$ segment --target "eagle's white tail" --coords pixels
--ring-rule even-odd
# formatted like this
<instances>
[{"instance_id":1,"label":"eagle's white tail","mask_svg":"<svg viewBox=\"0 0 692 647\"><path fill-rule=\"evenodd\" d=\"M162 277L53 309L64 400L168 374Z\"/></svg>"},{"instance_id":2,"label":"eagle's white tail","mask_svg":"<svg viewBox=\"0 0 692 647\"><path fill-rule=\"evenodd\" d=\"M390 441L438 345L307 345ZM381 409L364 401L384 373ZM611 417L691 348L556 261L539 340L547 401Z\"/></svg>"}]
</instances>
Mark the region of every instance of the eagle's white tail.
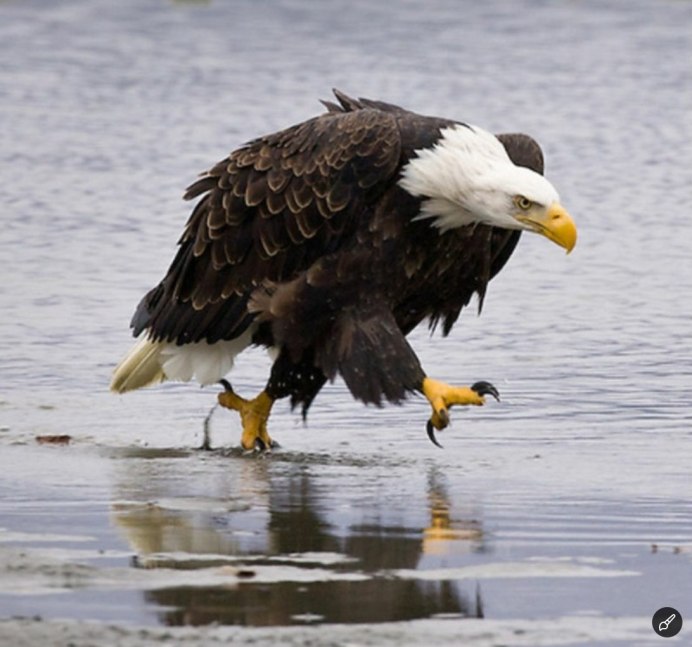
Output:
<instances>
[{"instance_id":1,"label":"eagle's white tail","mask_svg":"<svg viewBox=\"0 0 692 647\"><path fill-rule=\"evenodd\" d=\"M161 382L166 379L160 360L161 348L166 345L161 342L156 342L144 337L133 346L127 354L117 366L114 372L110 387L111 390L117 393L122 393Z\"/></svg>"},{"instance_id":2,"label":"eagle's white tail","mask_svg":"<svg viewBox=\"0 0 692 647\"><path fill-rule=\"evenodd\" d=\"M231 340L219 341L212 344L202 341L178 345L174 342L154 341L146 336L135 344L115 369L110 388L113 392L122 393L159 383L168 380L189 381L195 378L202 386L216 383L232 369L235 357L250 345L257 325L251 324L240 336Z\"/></svg>"}]
</instances>

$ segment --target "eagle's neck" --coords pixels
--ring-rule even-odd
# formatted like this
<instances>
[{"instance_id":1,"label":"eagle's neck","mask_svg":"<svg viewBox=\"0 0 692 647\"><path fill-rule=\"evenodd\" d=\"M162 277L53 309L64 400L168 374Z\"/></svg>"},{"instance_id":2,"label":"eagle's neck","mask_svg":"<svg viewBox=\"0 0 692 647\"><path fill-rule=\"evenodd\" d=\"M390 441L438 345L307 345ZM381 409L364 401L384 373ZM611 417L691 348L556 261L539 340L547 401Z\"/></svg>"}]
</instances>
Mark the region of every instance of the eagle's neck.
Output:
<instances>
[{"instance_id":1,"label":"eagle's neck","mask_svg":"<svg viewBox=\"0 0 692 647\"><path fill-rule=\"evenodd\" d=\"M415 151L415 156L404 166L399 184L410 194L422 199L421 208L415 219L431 219L431 225L443 231L479 222L485 222L503 205L493 204L499 197L491 181L502 168L512 169L516 168L509 158L502 143L492 134L479 128L460 124L441 130L440 137L434 146Z\"/></svg>"}]
</instances>

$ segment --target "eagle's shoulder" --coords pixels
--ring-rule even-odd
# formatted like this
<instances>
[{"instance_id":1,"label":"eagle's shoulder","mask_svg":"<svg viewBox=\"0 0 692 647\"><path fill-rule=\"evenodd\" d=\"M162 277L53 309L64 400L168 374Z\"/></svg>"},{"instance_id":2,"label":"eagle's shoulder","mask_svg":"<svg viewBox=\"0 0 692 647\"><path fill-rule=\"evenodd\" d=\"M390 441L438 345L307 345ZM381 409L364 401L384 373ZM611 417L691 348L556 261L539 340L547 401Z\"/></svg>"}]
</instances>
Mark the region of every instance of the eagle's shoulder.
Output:
<instances>
[{"instance_id":1,"label":"eagle's shoulder","mask_svg":"<svg viewBox=\"0 0 692 647\"><path fill-rule=\"evenodd\" d=\"M206 265L216 278L212 282L199 273L197 280L185 282L197 295L182 289L175 295L184 300L192 298L198 306L236 291L243 291L266 279L274 281L286 280L308 267L320 255L337 249L372 204L395 182L401 161L401 139L396 119L390 114L373 107L351 112L328 112L286 129L254 140L234 151L204 174L188 188L184 198L198 200L180 241L183 247L188 246L197 266ZM219 282L219 272L225 275L225 281ZM208 292L213 283L218 290Z\"/></svg>"},{"instance_id":2,"label":"eagle's shoulder","mask_svg":"<svg viewBox=\"0 0 692 647\"><path fill-rule=\"evenodd\" d=\"M334 94L338 102L321 101L327 108L330 114L357 114L366 111L375 111L382 115L387 115L395 122L400 140L401 150L401 162L405 163L420 150L431 148L439 141L445 129L466 125L461 122L449 119L420 114L391 103L363 98L352 98L335 89Z\"/></svg>"}]
</instances>

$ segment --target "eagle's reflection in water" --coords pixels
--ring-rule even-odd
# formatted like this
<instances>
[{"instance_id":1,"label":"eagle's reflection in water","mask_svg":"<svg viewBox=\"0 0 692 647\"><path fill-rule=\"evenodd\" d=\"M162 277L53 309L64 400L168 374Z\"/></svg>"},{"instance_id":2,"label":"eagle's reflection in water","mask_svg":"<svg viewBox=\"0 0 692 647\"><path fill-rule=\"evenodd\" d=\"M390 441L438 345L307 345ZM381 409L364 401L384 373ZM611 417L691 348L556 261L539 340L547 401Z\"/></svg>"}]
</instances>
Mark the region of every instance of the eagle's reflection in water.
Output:
<instances>
[{"instance_id":1,"label":"eagle's reflection in water","mask_svg":"<svg viewBox=\"0 0 692 647\"><path fill-rule=\"evenodd\" d=\"M164 456L153 450L120 462L122 470L116 469L116 491L121 500L112 505L112 519L136 554L132 564L136 566L188 569L218 566L227 558L246 570L247 577L222 587L185 586L146 591L146 602L161 607L161 621L170 625L238 624L260 626L313 622L370 623L422 618L442 615L482 617L480 594L474 582L433 581L396 577L397 569L418 569L423 562L483 549L483 534L479 521L455 518L442 475L435 470L430 471L421 498L420 524L414 527L407 514L393 519L344 496L340 502L338 489L327 485L315 465L277 454L269 460L227 456L198 461L193 458ZM253 570L286 557L286 563L294 567L296 554L301 555L300 568L330 569L335 578L322 581L253 582ZM320 561L320 556L343 555L342 560ZM395 494L385 488L381 493L383 502ZM350 580L339 576L353 572L361 576Z\"/></svg>"}]
</instances>

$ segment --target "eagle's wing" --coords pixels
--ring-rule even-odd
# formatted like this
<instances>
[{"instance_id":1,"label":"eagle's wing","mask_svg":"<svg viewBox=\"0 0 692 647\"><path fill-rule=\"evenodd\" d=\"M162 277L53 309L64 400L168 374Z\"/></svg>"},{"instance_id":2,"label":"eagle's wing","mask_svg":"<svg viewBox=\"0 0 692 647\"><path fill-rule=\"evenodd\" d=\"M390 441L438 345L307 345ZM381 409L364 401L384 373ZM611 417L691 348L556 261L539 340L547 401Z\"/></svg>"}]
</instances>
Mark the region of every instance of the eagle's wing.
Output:
<instances>
[{"instance_id":1,"label":"eagle's wing","mask_svg":"<svg viewBox=\"0 0 692 647\"><path fill-rule=\"evenodd\" d=\"M185 343L205 339L211 342L240 336L252 319L246 308L252 290L263 283L290 280L324 254L338 250L350 236L367 207L394 181L401 161L401 140L395 116L379 109L367 108L346 112L331 111L286 130L254 140L214 166L187 190L186 199L201 197L193 211L180 240L178 253L161 283L144 297L132 320L135 336L146 329L152 338Z\"/></svg>"}]
</instances>

